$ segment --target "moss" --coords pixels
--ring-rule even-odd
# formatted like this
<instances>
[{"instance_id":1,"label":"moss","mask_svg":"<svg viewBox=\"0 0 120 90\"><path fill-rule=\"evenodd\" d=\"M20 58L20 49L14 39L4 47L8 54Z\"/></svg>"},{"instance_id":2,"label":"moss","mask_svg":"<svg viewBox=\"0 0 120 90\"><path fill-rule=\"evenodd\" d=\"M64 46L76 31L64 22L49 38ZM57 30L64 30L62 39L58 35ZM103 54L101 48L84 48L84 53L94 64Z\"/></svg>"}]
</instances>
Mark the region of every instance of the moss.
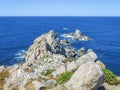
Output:
<instances>
[{"instance_id":1,"label":"moss","mask_svg":"<svg viewBox=\"0 0 120 90\"><path fill-rule=\"evenodd\" d=\"M65 72L63 73L59 76L57 80L59 84L62 84L66 82L72 77L73 73L74 72Z\"/></svg>"},{"instance_id":2,"label":"moss","mask_svg":"<svg viewBox=\"0 0 120 90\"><path fill-rule=\"evenodd\" d=\"M104 73L104 82L108 83L110 85L116 85L120 84L120 80L118 80L116 75L111 71L107 69L102 69Z\"/></svg>"},{"instance_id":3,"label":"moss","mask_svg":"<svg viewBox=\"0 0 120 90\"><path fill-rule=\"evenodd\" d=\"M44 76L45 76L49 75L55 70L50 69L48 70L46 72L44 71L40 73Z\"/></svg>"},{"instance_id":4,"label":"moss","mask_svg":"<svg viewBox=\"0 0 120 90\"><path fill-rule=\"evenodd\" d=\"M9 73L7 69L3 69L1 73L0 71L0 90L3 90L4 88L5 78L9 76Z\"/></svg>"}]
</instances>

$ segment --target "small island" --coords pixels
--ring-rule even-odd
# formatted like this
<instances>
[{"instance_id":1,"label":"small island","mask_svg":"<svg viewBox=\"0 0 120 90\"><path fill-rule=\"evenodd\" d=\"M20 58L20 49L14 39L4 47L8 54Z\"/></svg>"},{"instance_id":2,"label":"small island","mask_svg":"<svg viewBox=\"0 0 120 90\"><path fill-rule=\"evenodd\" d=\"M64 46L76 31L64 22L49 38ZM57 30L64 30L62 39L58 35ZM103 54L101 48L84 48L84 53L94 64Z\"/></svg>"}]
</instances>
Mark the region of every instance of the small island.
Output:
<instances>
[{"instance_id":1,"label":"small island","mask_svg":"<svg viewBox=\"0 0 120 90\"><path fill-rule=\"evenodd\" d=\"M79 30L77 28L75 32L73 32L66 34L62 35L66 38L71 38L75 40L86 41L92 40L91 39L91 38L87 36L86 36Z\"/></svg>"},{"instance_id":2,"label":"small island","mask_svg":"<svg viewBox=\"0 0 120 90\"><path fill-rule=\"evenodd\" d=\"M81 49L75 51L73 47L69 45L65 45L61 44L56 32L53 30L49 31L49 32L42 35L36 39L35 38L34 42L29 48L26 54L24 54L25 60L25 62L22 62L18 64L11 66L0 66L0 90L114 90L120 90L120 81L119 77L118 77L109 70L106 67L98 58L96 53L91 49L86 50L83 48L79 48ZM76 30L76 32L71 34L68 34L68 36L71 36L76 39L81 40L89 40L91 39L87 37L80 33L80 31Z\"/></svg>"}]
</instances>

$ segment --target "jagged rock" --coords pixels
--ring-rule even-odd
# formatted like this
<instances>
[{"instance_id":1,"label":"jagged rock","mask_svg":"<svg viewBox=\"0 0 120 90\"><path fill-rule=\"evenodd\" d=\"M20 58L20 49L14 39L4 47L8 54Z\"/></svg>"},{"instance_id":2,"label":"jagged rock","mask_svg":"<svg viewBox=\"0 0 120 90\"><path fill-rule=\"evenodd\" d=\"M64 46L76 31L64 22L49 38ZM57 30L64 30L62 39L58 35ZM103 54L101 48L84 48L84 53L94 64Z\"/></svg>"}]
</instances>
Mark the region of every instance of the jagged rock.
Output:
<instances>
[{"instance_id":1,"label":"jagged rock","mask_svg":"<svg viewBox=\"0 0 120 90\"><path fill-rule=\"evenodd\" d=\"M89 52L86 54L80 57L76 60L76 62L79 66L87 62L95 62L97 60L97 56L95 52L91 51L92 52Z\"/></svg>"},{"instance_id":2,"label":"jagged rock","mask_svg":"<svg viewBox=\"0 0 120 90\"><path fill-rule=\"evenodd\" d=\"M65 53L66 57L70 59L70 61L71 61L75 60L77 56L77 52L75 51L73 47L69 46L68 46L66 47L65 48Z\"/></svg>"},{"instance_id":3,"label":"jagged rock","mask_svg":"<svg viewBox=\"0 0 120 90\"><path fill-rule=\"evenodd\" d=\"M106 67L105 64L100 61L95 62L98 64L101 69L102 67L102 69Z\"/></svg>"},{"instance_id":4,"label":"jagged rock","mask_svg":"<svg viewBox=\"0 0 120 90\"><path fill-rule=\"evenodd\" d=\"M65 85L68 89L69 90L69 89L72 90L97 90L97 87L98 89L103 82L103 73L97 64L93 62L89 62L87 63L86 63L80 66L75 72L71 78Z\"/></svg>"},{"instance_id":5,"label":"jagged rock","mask_svg":"<svg viewBox=\"0 0 120 90\"><path fill-rule=\"evenodd\" d=\"M27 62L35 62L36 59L36 62L39 58L39 56L47 54L59 54L64 55L64 49L62 45L60 43L59 39L57 37L57 33L55 31L51 30L49 33L45 34L44 34L36 39L34 40L34 44L32 45L31 46L28 51L26 55L26 58Z\"/></svg>"},{"instance_id":6,"label":"jagged rock","mask_svg":"<svg viewBox=\"0 0 120 90\"><path fill-rule=\"evenodd\" d=\"M56 86L57 85L57 81L50 79L51 80L47 80L44 84L45 87L47 88L51 88Z\"/></svg>"}]
</instances>

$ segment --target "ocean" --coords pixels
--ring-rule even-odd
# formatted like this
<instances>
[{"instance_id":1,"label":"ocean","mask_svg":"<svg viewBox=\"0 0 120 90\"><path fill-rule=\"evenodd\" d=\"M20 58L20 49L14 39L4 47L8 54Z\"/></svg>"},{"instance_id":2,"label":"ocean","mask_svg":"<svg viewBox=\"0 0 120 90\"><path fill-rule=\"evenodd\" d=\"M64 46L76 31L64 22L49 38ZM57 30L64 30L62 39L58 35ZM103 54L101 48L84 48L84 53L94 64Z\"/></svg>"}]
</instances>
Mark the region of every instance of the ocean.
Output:
<instances>
[{"instance_id":1,"label":"ocean","mask_svg":"<svg viewBox=\"0 0 120 90\"><path fill-rule=\"evenodd\" d=\"M60 39L62 39L64 38L60 36L66 33L73 32L77 29L79 29L82 33L91 38L93 39L89 41L79 41L71 40L71 45L76 49L80 49L78 48L84 47L86 50L90 48L97 53L98 57L98 60L101 60L105 64L108 69L112 70L115 74L120 75L120 17L0 17L0 65L6 65L8 66L19 63L20 62L25 60L21 57L21 54L25 52L33 42L35 38L36 38L41 35L41 34L46 33L50 30L54 30L57 32Z\"/></svg>"}]
</instances>

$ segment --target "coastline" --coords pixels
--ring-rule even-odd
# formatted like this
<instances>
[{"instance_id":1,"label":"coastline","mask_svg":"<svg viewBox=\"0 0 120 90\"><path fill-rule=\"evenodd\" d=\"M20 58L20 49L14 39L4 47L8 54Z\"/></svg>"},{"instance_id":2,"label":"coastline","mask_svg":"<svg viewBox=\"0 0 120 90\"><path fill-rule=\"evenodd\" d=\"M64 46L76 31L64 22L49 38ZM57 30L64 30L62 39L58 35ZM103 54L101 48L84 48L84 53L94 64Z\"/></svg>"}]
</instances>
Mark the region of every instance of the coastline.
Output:
<instances>
[{"instance_id":1,"label":"coastline","mask_svg":"<svg viewBox=\"0 0 120 90\"><path fill-rule=\"evenodd\" d=\"M106 68L104 64L100 61L98 61L98 58L96 54L92 49L87 49L89 50L85 51L84 48L80 49L77 51L72 48L74 47L69 46L63 47L65 46L61 44L59 38L58 40L57 34L55 31L51 30L51 31L47 33L42 35L36 39L35 39L33 44L31 45L26 54L25 58L25 62L20 64L8 67L1 67L0 70L2 72L4 72L4 68L5 69L9 70L7 72L8 76L6 76L5 83L3 84L3 88L6 90L8 90L14 88L18 88L21 90L26 90L26 88L30 88L29 84L33 86L35 88L45 88L49 90L51 87L52 89L50 90L56 90L58 87L65 90L70 90L71 88L74 90L86 88L85 90L89 90L94 89L96 90L102 86L100 85L104 85L103 83L104 79L104 75L102 70L103 68L105 69ZM66 73L64 72L73 72L72 78L71 76L68 81L63 84L67 89L66 89L59 84L57 80L62 73ZM48 71L52 73L49 73L50 76L46 75L47 73L48 75ZM32 77L32 82L29 82L29 81ZM81 78L86 80L81 81ZM79 84L79 86L74 86L77 84ZM119 89L119 86L112 86L114 87L118 87ZM40 81L38 79L44 79ZM78 82L75 81L78 80ZM16 82L17 79L17 84ZM67 65L67 69L66 67ZM52 86L51 84L52 82Z\"/></svg>"}]
</instances>

